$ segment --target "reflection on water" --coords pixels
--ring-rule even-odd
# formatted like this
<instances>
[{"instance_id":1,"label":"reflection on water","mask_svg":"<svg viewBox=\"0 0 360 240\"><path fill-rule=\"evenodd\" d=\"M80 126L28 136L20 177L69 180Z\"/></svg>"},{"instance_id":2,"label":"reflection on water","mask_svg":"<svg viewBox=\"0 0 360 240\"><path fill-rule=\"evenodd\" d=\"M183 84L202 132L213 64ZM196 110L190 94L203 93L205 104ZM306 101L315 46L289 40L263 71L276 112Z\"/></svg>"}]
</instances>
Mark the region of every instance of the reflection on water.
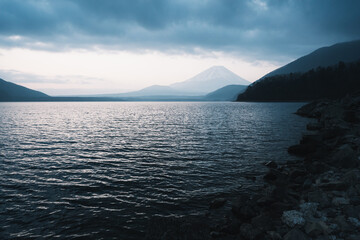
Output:
<instances>
[{"instance_id":1,"label":"reflection on water","mask_svg":"<svg viewBox=\"0 0 360 240\"><path fill-rule=\"evenodd\" d=\"M91 236L95 238L139 238L148 218L153 215L186 214L206 209L209 197L219 194L229 194L239 191L239 185L243 183L245 187L252 183L243 178L247 173L263 171L261 163L267 160L287 160L292 158L285 153L287 146L297 142L308 120L292 114L302 104L296 103L138 103L117 102L93 103L0 103L0 235L6 238L19 237L82 237Z\"/></svg>"}]
</instances>

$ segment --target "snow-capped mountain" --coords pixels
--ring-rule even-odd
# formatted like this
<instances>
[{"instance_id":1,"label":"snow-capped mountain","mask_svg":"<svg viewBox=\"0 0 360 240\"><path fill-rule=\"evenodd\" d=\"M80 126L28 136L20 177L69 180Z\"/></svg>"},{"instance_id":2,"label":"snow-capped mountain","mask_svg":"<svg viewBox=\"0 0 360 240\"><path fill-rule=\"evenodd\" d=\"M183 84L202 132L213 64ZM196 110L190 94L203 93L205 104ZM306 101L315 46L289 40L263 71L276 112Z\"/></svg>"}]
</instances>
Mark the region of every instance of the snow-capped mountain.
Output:
<instances>
[{"instance_id":1,"label":"snow-capped mountain","mask_svg":"<svg viewBox=\"0 0 360 240\"><path fill-rule=\"evenodd\" d=\"M208 93L216 90L222 87L233 84L242 85L249 85L250 82L240 77L226 68L222 66L214 66L208 69L185 81L176 83L170 85L170 87L179 91L194 92L199 92Z\"/></svg>"}]
</instances>

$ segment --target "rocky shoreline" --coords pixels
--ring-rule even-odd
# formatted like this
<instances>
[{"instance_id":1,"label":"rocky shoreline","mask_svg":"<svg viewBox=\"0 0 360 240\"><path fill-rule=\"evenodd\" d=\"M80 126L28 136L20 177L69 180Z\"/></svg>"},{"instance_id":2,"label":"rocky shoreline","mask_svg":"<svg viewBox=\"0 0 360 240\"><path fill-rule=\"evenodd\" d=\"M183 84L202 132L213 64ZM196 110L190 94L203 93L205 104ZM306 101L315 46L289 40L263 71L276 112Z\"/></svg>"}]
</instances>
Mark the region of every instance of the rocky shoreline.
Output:
<instances>
[{"instance_id":1,"label":"rocky shoreline","mask_svg":"<svg viewBox=\"0 0 360 240\"><path fill-rule=\"evenodd\" d=\"M304 135L298 145L289 147L288 152L303 158L297 161L289 161L280 165L271 161L264 164L270 169L263 177L265 183L251 194L247 193L232 199L217 198L210 203L209 210L205 215L198 215L179 218L172 217L166 218L154 218L150 220L145 239L206 239L285 240L308 240L312 239L321 240L360 240L360 171L359 167L360 135L360 93L337 100L323 100L310 103L300 108L296 114L306 117L318 119L316 122L309 123L306 128L313 133Z\"/></svg>"}]
</instances>

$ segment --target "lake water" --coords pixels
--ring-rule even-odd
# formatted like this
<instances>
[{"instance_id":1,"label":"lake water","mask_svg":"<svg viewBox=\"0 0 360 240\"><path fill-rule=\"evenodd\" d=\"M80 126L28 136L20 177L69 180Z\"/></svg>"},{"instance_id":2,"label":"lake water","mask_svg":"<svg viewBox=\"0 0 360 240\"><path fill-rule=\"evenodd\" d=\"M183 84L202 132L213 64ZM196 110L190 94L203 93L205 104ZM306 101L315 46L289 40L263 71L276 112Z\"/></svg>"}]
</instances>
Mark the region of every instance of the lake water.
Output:
<instances>
[{"instance_id":1,"label":"lake water","mask_svg":"<svg viewBox=\"0 0 360 240\"><path fill-rule=\"evenodd\" d=\"M253 183L244 176L259 174L264 171L263 162L268 160L283 161L293 158L287 154L287 147L298 142L308 120L293 114L302 104L298 103L249 103L125 102L75 102L53 103L0 103L0 238L31 237L65 238L82 237L127 239L132 238L141 238L148 218L154 216L181 215L204 211L214 196L232 195L249 187Z\"/></svg>"}]
</instances>

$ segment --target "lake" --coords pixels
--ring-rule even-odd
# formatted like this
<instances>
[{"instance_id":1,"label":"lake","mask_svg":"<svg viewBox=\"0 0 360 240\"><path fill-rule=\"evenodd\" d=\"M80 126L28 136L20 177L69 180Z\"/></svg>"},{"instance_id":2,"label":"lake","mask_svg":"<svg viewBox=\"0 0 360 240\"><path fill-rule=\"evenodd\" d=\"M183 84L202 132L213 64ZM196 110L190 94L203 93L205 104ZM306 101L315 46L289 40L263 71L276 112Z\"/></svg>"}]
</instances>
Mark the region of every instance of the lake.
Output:
<instances>
[{"instance_id":1,"label":"lake","mask_svg":"<svg viewBox=\"0 0 360 240\"><path fill-rule=\"evenodd\" d=\"M251 187L253 183L247 176L255 176L264 172L263 162L271 160L282 162L295 158L287 154L287 146L298 143L308 120L293 114L303 103L164 102L52 102L44 103L29 102L25 103L0 103L0 236L7 238L23 237L74 238L78 237L133 239L142 237L147 221L151 216L178 216L207 211L209 202L216 196L228 196Z\"/></svg>"}]
</instances>

